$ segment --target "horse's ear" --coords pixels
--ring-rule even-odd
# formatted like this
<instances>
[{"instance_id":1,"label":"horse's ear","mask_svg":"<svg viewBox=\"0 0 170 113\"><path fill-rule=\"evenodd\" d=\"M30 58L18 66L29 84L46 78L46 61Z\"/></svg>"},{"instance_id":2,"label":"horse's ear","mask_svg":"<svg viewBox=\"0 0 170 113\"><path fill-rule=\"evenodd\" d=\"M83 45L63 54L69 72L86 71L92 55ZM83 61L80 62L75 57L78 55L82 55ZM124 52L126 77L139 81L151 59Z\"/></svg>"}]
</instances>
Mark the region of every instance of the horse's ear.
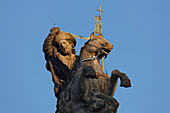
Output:
<instances>
[{"instance_id":1,"label":"horse's ear","mask_svg":"<svg viewBox=\"0 0 170 113\"><path fill-rule=\"evenodd\" d=\"M93 38L94 40L95 35L94 31L90 36L91 41Z\"/></svg>"}]
</instances>

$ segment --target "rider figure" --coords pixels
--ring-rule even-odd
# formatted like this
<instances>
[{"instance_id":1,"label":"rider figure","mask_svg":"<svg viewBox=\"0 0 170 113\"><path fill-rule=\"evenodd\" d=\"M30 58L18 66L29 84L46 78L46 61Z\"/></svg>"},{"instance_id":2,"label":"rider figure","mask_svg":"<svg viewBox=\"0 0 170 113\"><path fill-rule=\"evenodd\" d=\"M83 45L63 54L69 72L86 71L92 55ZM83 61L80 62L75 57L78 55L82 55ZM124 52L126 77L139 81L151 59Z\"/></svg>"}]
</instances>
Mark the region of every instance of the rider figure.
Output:
<instances>
[{"instance_id":1,"label":"rider figure","mask_svg":"<svg viewBox=\"0 0 170 113\"><path fill-rule=\"evenodd\" d=\"M58 99L58 97L61 92L66 86L71 78L71 73L76 64L73 63L79 58L75 55L75 50L76 42L75 38L69 33L68 33L61 31L60 31L59 27L54 27L49 31L51 31L45 40L43 46L43 51L45 54L45 58L47 62L46 66L47 70L51 72L52 73L52 77L54 84L54 89L55 95Z\"/></svg>"}]
</instances>

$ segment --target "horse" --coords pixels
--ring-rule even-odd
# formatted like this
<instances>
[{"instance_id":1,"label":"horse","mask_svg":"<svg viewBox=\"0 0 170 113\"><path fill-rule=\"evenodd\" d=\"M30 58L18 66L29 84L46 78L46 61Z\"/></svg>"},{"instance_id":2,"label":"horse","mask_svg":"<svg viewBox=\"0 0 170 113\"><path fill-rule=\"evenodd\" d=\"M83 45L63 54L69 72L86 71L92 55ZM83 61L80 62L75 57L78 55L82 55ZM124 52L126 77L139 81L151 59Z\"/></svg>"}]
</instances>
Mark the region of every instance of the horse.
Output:
<instances>
[{"instance_id":1,"label":"horse","mask_svg":"<svg viewBox=\"0 0 170 113\"><path fill-rule=\"evenodd\" d=\"M107 56L113 48L113 45L105 39L104 39L102 35L97 35L96 37L94 32L90 36L90 38L81 49L80 54L80 58L79 67L75 74L74 78L72 82L70 94L71 98L71 105L74 113L91 113L95 112L100 113L116 113L119 105L119 103L113 98L117 85L118 78L120 78L121 82L120 86L123 87L131 87L130 79L129 79L125 73L122 73L118 70L113 70L110 77L102 71L102 67L100 64L99 60L104 57L106 58ZM111 106L113 107L108 107Z\"/></svg>"}]
</instances>

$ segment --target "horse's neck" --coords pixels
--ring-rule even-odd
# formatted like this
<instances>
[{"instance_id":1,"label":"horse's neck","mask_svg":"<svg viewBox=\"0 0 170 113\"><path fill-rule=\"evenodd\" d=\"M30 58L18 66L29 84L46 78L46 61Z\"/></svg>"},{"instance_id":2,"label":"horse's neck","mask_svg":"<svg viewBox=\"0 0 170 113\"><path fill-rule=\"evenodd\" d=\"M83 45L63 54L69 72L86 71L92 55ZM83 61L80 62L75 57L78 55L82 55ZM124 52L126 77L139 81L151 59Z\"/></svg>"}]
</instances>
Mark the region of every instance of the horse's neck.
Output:
<instances>
[{"instance_id":1,"label":"horse's neck","mask_svg":"<svg viewBox=\"0 0 170 113\"><path fill-rule=\"evenodd\" d=\"M92 58L94 55L91 53L90 53L84 48L81 53L80 57L80 61L90 58Z\"/></svg>"},{"instance_id":2,"label":"horse's neck","mask_svg":"<svg viewBox=\"0 0 170 113\"><path fill-rule=\"evenodd\" d=\"M93 68L96 72L96 73L100 74L104 73L102 71L102 67L98 61L97 59L93 59L95 60L90 60L82 62L82 63L79 65L84 67L87 66L92 66ZM94 55L90 53L85 49L84 49L81 54L80 57L80 61L82 61L86 59L93 58L94 56Z\"/></svg>"}]
</instances>

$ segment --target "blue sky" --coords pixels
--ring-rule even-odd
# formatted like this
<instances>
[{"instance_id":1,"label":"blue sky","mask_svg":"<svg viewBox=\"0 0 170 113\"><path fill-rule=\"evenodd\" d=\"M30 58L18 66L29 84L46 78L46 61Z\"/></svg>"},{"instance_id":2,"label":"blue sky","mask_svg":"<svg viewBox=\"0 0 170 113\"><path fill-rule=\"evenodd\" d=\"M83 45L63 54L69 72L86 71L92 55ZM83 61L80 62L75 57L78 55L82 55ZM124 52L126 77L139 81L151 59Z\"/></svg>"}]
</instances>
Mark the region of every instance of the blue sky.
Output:
<instances>
[{"instance_id":1,"label":"blue sky","mask_svg":"<svg viewBox=\"0 0 170 113\"><path fill-rule=\"evenodd\" d=\"M0 67L0 113L54 113L56 102L53 91L53 86L50 73L45 68L45 62L44 55L42 51L42 45L44 40L48 34L51 27L53 27L55 22L62 30L76 34L79 34L85 36L89 36L94 29L94 15L98 14L96 10L101 3L103 11L102 15L102 32L105 38L113 44L114 48L105 61L105 65L109 74L115 69L125 72L130 78L132 82L132 87L127 89L118 86L114 97L117 99L120 104L118 109L118 113L166 113L170 112L169 108L170 96L170 89L169 84L170 76L169 72L170 66L170 1L168 0L0 0L0 26L1 42L0 46L1 50L0 59L1 64ZM79 54L80 49L85 40L77 39L78 43L76 49L77 54Z\"/></svg>"}]
</instances>

